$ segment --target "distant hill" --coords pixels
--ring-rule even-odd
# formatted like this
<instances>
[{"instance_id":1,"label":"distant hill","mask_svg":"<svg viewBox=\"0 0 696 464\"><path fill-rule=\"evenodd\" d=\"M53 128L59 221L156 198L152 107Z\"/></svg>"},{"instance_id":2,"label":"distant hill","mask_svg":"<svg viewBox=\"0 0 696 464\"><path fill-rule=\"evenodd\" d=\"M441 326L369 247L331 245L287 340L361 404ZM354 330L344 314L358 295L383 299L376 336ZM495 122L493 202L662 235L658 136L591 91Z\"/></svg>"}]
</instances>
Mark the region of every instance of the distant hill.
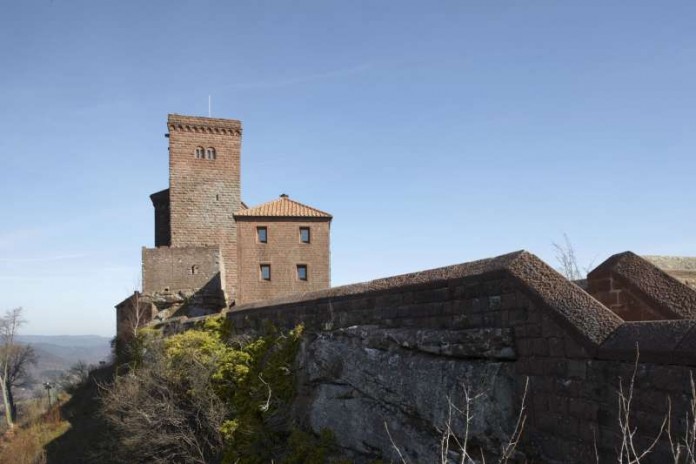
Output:
<instances>
[{"instance_id":1,"label":"distant hill","mask_svg":"<svg viewBox=\"0 0 696 464\"><path fill-rule=\"evenodd\" d=\"M36 344L41 343L67 347L91 347L108 346L111 339L107 337L92 335L18 335L17 340L22 343Z\"/></svg>"},{"instance_id":2,"label":"distant hill","mask_svg":"<svg viewBox=\"0 0 696 464\"><path fill-rule=\"evenodd\" d=\"M17 342L32 345L38 357L38 364L30 370L36 381L40 382L55 379L79 361L83 361L89 364L95 364L109 359L111 351L109 338L94 335L76 336L67 336L21 335L17 337Z\"/></svg>"}]
</instances>

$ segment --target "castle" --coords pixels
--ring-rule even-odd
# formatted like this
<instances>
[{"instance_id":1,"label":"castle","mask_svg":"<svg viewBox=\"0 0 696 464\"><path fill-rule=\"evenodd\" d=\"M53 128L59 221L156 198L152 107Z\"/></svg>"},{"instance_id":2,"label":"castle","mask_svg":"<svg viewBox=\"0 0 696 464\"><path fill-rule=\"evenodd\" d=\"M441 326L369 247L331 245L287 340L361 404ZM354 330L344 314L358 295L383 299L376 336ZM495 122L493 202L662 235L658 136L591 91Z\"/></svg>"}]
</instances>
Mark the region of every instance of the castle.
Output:
<instances>
[{"instance_id":1,"label":"castle","mask_svg":"<svg viewBox=\"0 0 696 464\"><path fill-rule=\"evenodd\" d=\"M303 323L306 333L291 368L281 368L295 376L296 393L288 410L292 421L317 435L328 429L334 432L338 446L359 463L383 461L440 462L443 418L447 437L468 437L467 454L497 457L514 438L517 449L509 462L616 462L626 430L656 450L640 462L666 463L674 451L671 432L663 433L666 424L674 425L675 436L688 436L694 422L693 374L696 367L696 258L656 256L642 257L630 252L614 254L578 281L570 281L531 253L520 251L477 261L329 289L329 229L332 216L284 196L251 209L241 203L239 159L242 127L238 121L169 115L170 186L151 196L155 211L155 248L143 248L143 289L117 305L118 334L148 323L166 334L197 327L211 313L235 306L223 315L238 334L254 336L269 324L284 331ZM685 420L672 421L670 411L687 412ZM452 414L459 404L467 407L464 419ZM617 389L630 395L617 402ZM515 421L525 432L515 435Z\"/></svg>"},{"instance_id":2,"label":"castle","mask_svg":"<svg viewBox=\"0 0 696 464\"><path fill-rule=\"evenodd\" d=\"M330 287L330 214L298 202L283 193L278 199L253 207L247 207L241 199L240 167L242 126L239 120L198 117L170 114L167 120L169 148L169 188L150 195L154 209L155 248L142 248L142 290L117 305L117 330L120 334L136 318L138 326L156 317L193 316L219 311L235 305L297 293L323 289Z\"/></svg>"}]
</instances>

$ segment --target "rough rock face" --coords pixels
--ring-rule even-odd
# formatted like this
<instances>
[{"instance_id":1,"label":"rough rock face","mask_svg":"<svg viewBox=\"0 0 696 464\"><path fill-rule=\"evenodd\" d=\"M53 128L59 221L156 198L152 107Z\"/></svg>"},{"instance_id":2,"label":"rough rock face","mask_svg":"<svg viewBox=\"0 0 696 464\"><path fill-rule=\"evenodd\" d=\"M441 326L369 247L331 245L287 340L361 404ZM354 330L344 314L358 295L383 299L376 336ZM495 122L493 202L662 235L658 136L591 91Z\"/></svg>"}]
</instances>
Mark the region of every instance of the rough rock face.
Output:
<instances>
[{"instance_id":1,"label":"rough rock face","mask_svg":"<svg viewBox=\"0 0 696 464\"><path fill-rule=\"evenodd\" d=\"M410 463L439 463L442 433L451 413L453 435L464 437L467 390L470 399L469 450L479 456L481 448L489 456L498 454L501 444L507 443L516 419L517 409L512 403L513 393L512 362L514 355L511 332L505 329L435 330L405 329L387 329L374 326L360 326L315 334L306 340L298 356L299 369L299 395L295 409L301 421L317 433L326 428L334 432L339 445L359 463L376 459L397 460L396 445Z\"/></svg>"}]
</instances>

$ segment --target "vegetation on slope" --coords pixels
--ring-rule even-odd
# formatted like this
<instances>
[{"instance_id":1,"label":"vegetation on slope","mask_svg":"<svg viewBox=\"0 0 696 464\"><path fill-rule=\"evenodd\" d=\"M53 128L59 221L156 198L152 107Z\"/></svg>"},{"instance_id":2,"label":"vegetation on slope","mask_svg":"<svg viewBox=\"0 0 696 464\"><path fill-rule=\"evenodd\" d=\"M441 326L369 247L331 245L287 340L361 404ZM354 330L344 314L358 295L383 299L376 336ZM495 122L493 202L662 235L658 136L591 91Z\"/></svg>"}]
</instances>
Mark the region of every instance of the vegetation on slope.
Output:
<instances>
[{"instance_id":1,"label":"vegetation on slope","mask_svg":"<svg viewBox=\"0 0 696 464\"><path fill-rule=\"evenodd\" d=\"M234 336L222 318L211 318L196 329L165 337L152 330L141 330L133 345L138 349L133 350L128 371L117 377L103 397L104 414L119 443L123 461L149 463L168 462L260 464L264 463L326 462L331 442L330 433L318 438L293 429L290 414L290 404L295 394L294 361L301 339L302 326L284 334L270 327L260 336L255 338Z\"/></svg>"}]
</instances>

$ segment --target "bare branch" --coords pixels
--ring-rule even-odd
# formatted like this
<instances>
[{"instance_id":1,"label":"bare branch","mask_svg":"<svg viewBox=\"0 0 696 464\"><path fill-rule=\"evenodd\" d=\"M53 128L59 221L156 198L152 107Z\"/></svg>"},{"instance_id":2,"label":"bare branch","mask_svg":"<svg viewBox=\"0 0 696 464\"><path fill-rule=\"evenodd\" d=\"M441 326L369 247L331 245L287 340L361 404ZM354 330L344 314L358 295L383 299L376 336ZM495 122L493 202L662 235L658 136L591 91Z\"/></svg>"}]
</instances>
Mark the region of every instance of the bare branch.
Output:
<instances>
[{"instance_id":1,"label":"bare branch","mask_svg":"<svg viewBox=\"0 0 696 464\"><path fill-rule=\"evenodd\" d=\"M580 271L574 247L571 242L567 234L563 233L564 242L561 244L554 242L552 243L555 251L555 257L559 264L559 272L565 276L569 280L578 280L583 278L584 276Z\"/></svg>"},{"instance_id":2,"label":"bare branch","mask_svg":"<svg viewBox=\"0 0 696 464\"><path fill-rule=\"evenodd\" d=\"M385 420L384 425L384 426L391 444L392 444L392 446L396 451L402 463L403 464L409 464L404 457L401 451L397 445L395 443L392 437L388 426L386 421Z\"/></svg>"}]
</instances>

